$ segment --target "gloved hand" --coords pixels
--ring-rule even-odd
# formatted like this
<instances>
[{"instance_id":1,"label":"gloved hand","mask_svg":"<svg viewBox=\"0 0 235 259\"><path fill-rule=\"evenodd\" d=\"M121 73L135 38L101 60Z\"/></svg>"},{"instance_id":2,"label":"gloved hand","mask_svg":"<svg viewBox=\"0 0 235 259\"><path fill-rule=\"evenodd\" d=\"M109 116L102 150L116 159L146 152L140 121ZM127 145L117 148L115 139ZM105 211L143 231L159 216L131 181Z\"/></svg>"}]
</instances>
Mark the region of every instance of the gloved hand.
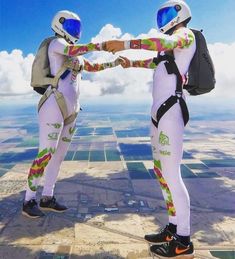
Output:
<instances>
[{"instance_id":1,"label":"gloved hand","mask_svg":"<svg viewBox=\"0 0 235 259\"><path fill-rule=\"evenodd\" d=\"M124 68L128 68L132 66L132 64L130 63L132 63L127 57L119 56L117 60L118 60L119 64Z\"/></svg>"},{"instance_id":2,"label":"gloved hand","mask_svg":"<svg viewBox=\"0 0 235 259\"><path fill-rule=\"evenodd\" d=\"M114 40L110 40L112 41L107 41L105 45L106 50L110 52L115 53L117 52L125 49L124 44L124 42L122 41Z\"/></svg>"}]
</instances>

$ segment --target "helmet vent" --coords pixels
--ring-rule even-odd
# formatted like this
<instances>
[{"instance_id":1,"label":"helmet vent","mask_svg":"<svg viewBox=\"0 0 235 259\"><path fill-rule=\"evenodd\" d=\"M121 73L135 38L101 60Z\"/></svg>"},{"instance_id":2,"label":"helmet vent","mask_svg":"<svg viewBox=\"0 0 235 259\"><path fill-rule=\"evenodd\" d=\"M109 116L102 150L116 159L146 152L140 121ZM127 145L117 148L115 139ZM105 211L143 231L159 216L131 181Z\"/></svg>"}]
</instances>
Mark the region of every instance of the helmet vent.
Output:
<instances>
[{"instance_id":1,"label":"helmet vent","mask_svg":"<svg viewBox=\"0 0 235 259\"><path fill-rule=\"evenodd\" d=\"M175 7L176 11L180 11L181 10L181 6L179 5L175 5Z\"/></svg>"},{"instance_id":2,"label":"helmet vent","mask_svg":"<svg viewBox=\"0 0 235 259\"><path fill-rule=\"evenodd\" d=\"M65 19L64 17L60 17L59 21L62 25L64 23Z\"/></svg>"}]
</instances>

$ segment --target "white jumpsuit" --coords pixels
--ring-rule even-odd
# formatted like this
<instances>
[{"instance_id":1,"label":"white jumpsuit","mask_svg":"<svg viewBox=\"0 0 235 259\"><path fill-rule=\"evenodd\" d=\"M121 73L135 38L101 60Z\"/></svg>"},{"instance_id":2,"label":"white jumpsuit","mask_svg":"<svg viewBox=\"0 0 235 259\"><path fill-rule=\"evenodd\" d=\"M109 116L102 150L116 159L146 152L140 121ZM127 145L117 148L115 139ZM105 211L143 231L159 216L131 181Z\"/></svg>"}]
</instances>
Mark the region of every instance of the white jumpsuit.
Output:
<instances>
[{"instance_id":1,"label":"white jumpsuit","mask_svg":"<svg viewBox=\"0 0 235 259\"><path fill-rule=\"evenodd\" d=\"M169 222L177 225L177 234L183 236L190 236L190 202L189 195L181 176L180 165L183 153L183 143L184 123L181 109L179 103L177 103L162 117L157 128L151 123L151 140L154 162L154 169L161 185L164 198L166 202L169 216ZM156 117L156 113L161 104L168 99L171 95L175 95L176 85L176 76L173 74L168 74L163 61L155 68L152 93L153 99L152 112L151 110L152 117ZM181 75L186 75L192 58L195 52L196 45L195 43L187 48L175 48L173 50L176 63ZM184 30L187 31L186 27Z\"/></svg>"},{"instance_id":2,"label":"white jumpsuit","mask_svg":"<svg viewBox=\"0 0 235 259\"><path fill-rule=\"evenodd\" d=\"M183 152L183 141L184 123L181 109L178 102L160 119L157 129L151 122L151 141L154 163L154 171L160 183L162 191L167 207L169 218L169 222L177 226L177 234L183 236L190 236L190 202L188 193L181 176L180 164ZM186 75L191 61L196 49L196 44L194 35L190 29L182 27L175 31L173 35L166 35L161 33L155 38L136 40L130 40L130 48L137 49L143 49L161 52L171 51L173 50L176 63L181 75ZM132 62L132 67L141 67L154 69L152 96L153 102L151 112L151 116L155 119L158 108L171 96L175 95L176 85L176 76L173 74L168 74L163 61L156 65L151 58L147 60L137 60Z\"/></svg>"},{"instance_id":3,"label":"white jumpsuit","mask_svg":"<svg viewBox=\"0 0 235 259\"><path fill-rule=\"evenodd\" d=\"M67 125L64 124L64 119L55 98L53 93L43 104L39 111L39 151L37 156L33 162L28 175L28 184L25 198L26 202L36 197L36 191L45 170L45 181L42 194L44 196L53 196L55 183L58 175L61 164L66 154L75 130L75 121ZM92 72L100 71L104 69L113 67L117 65L116 63L112 62L101 64L91 64L81 56L77 57L90 51L101 50L100 44L94 44L90 43L86 45L70 45L62 38L56 38L49 43L48 53L50 64L51 73L54 77L62 66L65 56L69 56L74 63L79 63L82 67L82 69ZM64 79L60 79L58 85L58 91L62 93L66 102L69 116L70 115L80 110L80 106L78 101L79 95L79 89L81 74L71 71Z\"/></svg>"}]
</instances>

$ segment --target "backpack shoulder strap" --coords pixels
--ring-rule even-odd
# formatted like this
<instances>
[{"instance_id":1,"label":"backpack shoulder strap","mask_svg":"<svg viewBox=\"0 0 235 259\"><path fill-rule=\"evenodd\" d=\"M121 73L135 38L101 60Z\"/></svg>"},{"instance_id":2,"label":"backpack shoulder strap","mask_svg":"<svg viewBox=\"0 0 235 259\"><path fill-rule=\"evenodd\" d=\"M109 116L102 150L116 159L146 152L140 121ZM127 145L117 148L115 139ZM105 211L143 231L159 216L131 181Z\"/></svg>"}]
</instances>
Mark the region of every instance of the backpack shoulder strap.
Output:
<instances>
[{"instance_id":1,"label":"backpack shoulder strap","mask_svg":"<svg viewBox=\"0 0 235 259\"><path fill-rule=\"evenodd\" d=\"M167 52L167 54L163 55L158 54L158 56L153 59L153 62L157 65L161 62L163 61L168 61L166 62L165 62L165 66L168 73L169 74L175 74L177 79L176 92L176 94L182 95L183 91L183 86L182 88L183 82L183 80L176 63L175 60L174 56L173 51L169 51L171 52Z\"/></svg>"},{"instance_id":2,"label":"backpack shoulder strap","mask_svg":"<svg viewBox=\"0 0 235 259\"><path fill-rule=\"evenodd\" d=\"M189 114L187 106L182 96L183 94L183 79L176 64L173 52L168 52L167 54L163 55L158 54L158 57L154 58L153 61L157 66L161 61L166 61L165 64L166 69L169 75L170 74L175 74L176 76L177 82L176 86L175 95L170 96L159 108L156 115L156 119L155 121L153 117L152 119L152 123L157 127L160 120L167 111L178 102L179 102L181 109L184 122L185 126L189 120Z\"/></svg>"},{"instance_id":3,"label":"backpack shoulder strap","mask_svg":"<svg viewBox=\"0 0 235 259\"><path fill-rule=\"evenodd\" d=\"M182 95L183 91L183 80L178 68L177 64L176 64L174 56L173 51L169 51L171 52L167 52L167 54L163 55L158 55L158 57L156 58L154 58L153 62L157 65L162 61L166 61L168 62L165 62L165 66L168 73L169 74L175 74L177 79L176 92L176 94L178 94Z\"/></svg>"},{"instance_id":4,"label":"backpack shoulder strap","mask_svg":"<svg viewBox=\"0 0 235 259\"><path fill-rule=\"evenodd\" d=\"M50 83L53 88L58 88L58 83L61 77L64 73L69 67L67 65L66 60L64 63L57 73L53 78L45 78L50 81L51 79L51 83Z\"/></svg>"},{"instance_id":5,"label":"backpack shoulder strap","mask_svg":"<svg viewBox=\"0 0 235 259\"><path fill-rule=\"evenodd\" d=\"M51 83L49 84L53 85L51 86L57 88L58 86L58 82L61 77L63 77L63 75L68 69L72 70L77 73L80 71L81 71L81 66L80 64L76 62L74 63L70 58L66 56L65 59L65 60L62 66L57 73L53 78L47 78Z\"/></svg>"}]
</instances>

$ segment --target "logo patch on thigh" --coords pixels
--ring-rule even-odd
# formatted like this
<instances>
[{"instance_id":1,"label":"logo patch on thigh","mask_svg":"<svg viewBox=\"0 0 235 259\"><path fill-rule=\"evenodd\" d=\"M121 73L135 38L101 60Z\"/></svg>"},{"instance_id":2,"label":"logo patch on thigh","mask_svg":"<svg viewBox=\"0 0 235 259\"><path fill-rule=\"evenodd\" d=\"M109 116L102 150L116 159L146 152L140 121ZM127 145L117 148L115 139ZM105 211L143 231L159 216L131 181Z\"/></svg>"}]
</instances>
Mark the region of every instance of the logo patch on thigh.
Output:
<instances>
[{"instance_id":1,"label":"logo patch on thigh","mask_svg":"<svg viewBox=\"0 0 235 259\"><path fill-rule=\"evenodd\" d=\"M170 145L169 139L170 138L161 131L159 137L159 144L161 144L163 146L169 145L168 146Z\"/></svg>"},{"instance_id":2,"label":"logo patch on thigh","mask_svg":"<svg viewBox=\"0 0 235 259\"><path fill-rule=\"evenodd\" d=\"M48 126L51 126L57 129L61 128L62 125L59 123L47 123Z\"/></svg>"},{"instance_id":3,"label":"logo patch on thigh","mask_svg":"<svg viewBox=\"0 0 235 259\"><path fill-rule=\"evenodd\" d=\"M160 154L164 156L170 156L171 154L172 153L166 150L160 150Z\"/></svg>"},{"instance_id":4,"label":"logo patch on thigh","mask_svg":"<svg viewBox=\"0 0 235 259\"><path fill-rule=\"evenodd\" d=\"M67 142L71 142L71 139L66 137L62 137L62 141Z\"/></svg>"},{"instance_id":5,"label":"logo patch on thigh","mask_svg":"<svg viewBox=\"0 0 235 259\"><path fill-rule=\"evenodd\" d=\"M70 127L69 130L69 134L72 135L73 135L76 129L75 127Z\"/></svg>"},{"instance_id":6,"label":"logo patch on thigh","mask_svg":"<svg viewBox=\"0 0 235 259\"><path fill-rule=\"evenodd\" d=\"M59 134L55 132L51 133L49 133L48 136L48 140L58 140L58 136Z\"/></svg>"}]
</instances>

